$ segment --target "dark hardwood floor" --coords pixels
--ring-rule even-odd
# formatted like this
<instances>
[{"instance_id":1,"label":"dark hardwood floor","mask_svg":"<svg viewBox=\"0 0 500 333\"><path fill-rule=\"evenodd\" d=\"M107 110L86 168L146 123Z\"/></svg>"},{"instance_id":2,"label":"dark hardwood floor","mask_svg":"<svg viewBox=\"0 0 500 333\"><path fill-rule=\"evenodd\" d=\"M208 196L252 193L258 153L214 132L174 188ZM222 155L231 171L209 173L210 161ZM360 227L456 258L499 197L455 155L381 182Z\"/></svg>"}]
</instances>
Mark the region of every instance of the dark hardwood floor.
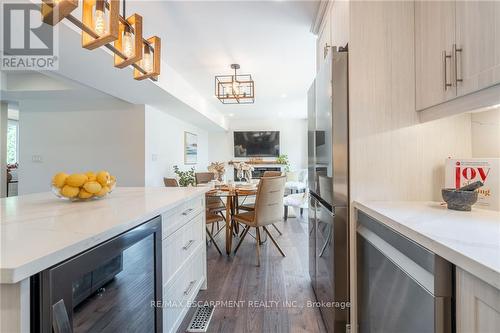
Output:
<instances>
[{"instance_id":1,"label":"dark hardwood floor","mask_svg":"<svg viewBox=\"0 0 500 333\"><path fill-rule=\"evenodd\" d=\"M326 332L318 308L307 307L307 301L315 300L308 273L307 218L289 218L288 221L276 224L284 234L280 237L273 227L269 229L286 254L284 259L269 240L261 246L261 267L256 267L256 252L255 239L247 235L238 253L230 258L219 255L213 246L209 246L207 255L208 265L208 290L199 292L197 301L243 301L239 307L221 306L216 307L208 331L210 332ZM178 332L185 332L195 309L191 308ZM221 249L225 247L223 231L216 239Z\"/></svg>"}]
</instances>

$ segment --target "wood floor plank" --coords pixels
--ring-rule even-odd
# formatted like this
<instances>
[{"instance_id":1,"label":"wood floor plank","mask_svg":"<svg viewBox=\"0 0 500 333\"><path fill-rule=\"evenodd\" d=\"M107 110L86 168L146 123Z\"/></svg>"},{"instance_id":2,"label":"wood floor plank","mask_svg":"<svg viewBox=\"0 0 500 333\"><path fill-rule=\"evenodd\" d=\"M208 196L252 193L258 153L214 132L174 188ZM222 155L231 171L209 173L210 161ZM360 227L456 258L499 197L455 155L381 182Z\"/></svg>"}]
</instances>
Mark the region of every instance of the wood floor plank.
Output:
<instances>
[{"instance_id":1,"label":"wood floor plank","mask_svg":"<svg viewBox=\"0 0 500 333\"><path fill-rule=\"evenodd\" d=\"M286 221L277 224L284 235L280 236L274 228L268 228L287 256L283 258L269 238L260 248L261 256L261 267L256 266L256 240L248 234L235 257L220 256L212 245L207 248L208 290L199 292L197 301L243 301L242 307L231 307L219 306L215 309L208 332L246 332L251 333L266 332L296 332L321 333L326 331L318 308L307 307L307 302L315 300L308 273L307 217L290 218ZM192 307L177 332L185 332L196 309ZM224 247L224 237L218 236L216 240L220 246ZM255 236L255 230L250 232ZM238 240L234 240L234 247Z\"/></svg>"}]
</instances>

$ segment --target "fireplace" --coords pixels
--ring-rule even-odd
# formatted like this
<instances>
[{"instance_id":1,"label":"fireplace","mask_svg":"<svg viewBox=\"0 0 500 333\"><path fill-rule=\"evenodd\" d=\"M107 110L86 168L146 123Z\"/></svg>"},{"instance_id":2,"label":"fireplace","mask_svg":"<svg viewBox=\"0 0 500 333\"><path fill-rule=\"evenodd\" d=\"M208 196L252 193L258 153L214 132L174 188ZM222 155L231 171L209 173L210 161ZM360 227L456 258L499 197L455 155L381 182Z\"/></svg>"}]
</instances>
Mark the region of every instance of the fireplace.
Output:
<instances>
[{"instance_id":1,"label":"fireplace","mask_svg":"<svg viewBox=\"0 0 500 333\"><path fill-rule=\"evenodd\" d=\"M254 167L254 169L252 172L252 177L253 179L257 179L261 178L265 171L281 171L281 167ZM238 180L237 175L237 171L238 170L234 169L234 179L237 180Z\"/></svg>"}]
</instances>

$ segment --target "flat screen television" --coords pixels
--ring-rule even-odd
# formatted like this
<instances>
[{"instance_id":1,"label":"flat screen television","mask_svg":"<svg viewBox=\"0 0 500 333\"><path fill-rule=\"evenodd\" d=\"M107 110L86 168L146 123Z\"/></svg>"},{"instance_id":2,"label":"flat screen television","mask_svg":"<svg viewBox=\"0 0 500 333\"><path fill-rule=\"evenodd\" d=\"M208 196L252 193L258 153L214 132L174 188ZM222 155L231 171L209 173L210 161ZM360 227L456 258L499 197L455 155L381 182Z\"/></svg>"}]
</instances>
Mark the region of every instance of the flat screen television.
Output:
<instances>
[{"instance_id":1,"label":"flat screen television","mask_svg":"<svg viewBox=\"0 0 500 333\"><path fill-rule=\"evenodd\" d=\"M279 131L234 131L234 157L278 157L280 154L280 148Z\"/></svg>"}]
</instances>

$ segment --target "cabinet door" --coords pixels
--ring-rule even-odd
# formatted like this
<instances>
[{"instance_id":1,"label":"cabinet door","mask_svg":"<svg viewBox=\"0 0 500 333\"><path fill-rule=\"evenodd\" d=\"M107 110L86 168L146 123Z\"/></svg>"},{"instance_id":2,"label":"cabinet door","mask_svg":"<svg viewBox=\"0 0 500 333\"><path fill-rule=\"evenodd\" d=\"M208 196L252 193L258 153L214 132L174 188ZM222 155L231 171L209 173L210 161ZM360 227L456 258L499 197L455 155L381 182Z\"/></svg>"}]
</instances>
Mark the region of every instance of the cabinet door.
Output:
<instances>
[{"instance_id":1,"label":"cabinet door","mask_svg":"<svg viewBox=\"0 0 500 333\"><path fill-rule=\"evenodd\" d=\"M456 97L456 88L453 83L454 81L452 59L452 48L455 38L455 2L451 1L415 1L415 55L416 77L416 109L419 110L441 103Z\"/></svg>"},{"instance_id":2,"label":"cabinet door","mask_svg":"<svg viewBox=\"0 0 500 333\"><path fill-rule=\"evenodd\" d=\"M500 326L500 291L494 287L457 267L456 272L456 301L457 307L456 311L457 321L457 333L497 333Z\"/></svg>"},{"instance_id":3,"label":"cabinet door","mask_svg":"<svg viewBox=\"0 0 500 333\"><path fill-rule=\"evenodd\" d=\"M457 55L457 79L462 81L457 82L458 90L458 95L463 95L469 93L500 83L500 1L456 1L456 24Z\"/></svg>"}]
</instances>

